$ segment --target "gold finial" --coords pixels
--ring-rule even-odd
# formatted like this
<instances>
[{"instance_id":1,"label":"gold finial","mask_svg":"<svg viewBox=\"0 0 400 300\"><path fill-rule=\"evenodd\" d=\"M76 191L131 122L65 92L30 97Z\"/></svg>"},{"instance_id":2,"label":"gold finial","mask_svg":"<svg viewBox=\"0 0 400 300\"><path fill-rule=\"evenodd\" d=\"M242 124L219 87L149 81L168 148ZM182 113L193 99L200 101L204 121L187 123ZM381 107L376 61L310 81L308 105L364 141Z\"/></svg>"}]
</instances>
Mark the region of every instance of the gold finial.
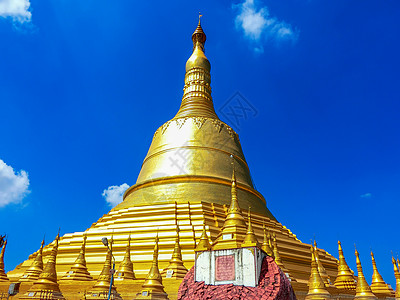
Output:
<instances>
[{"instance_id":1,"label":"gold finial","mask_svg":"<svg viewBox=\"0 0 400 300\"><path fill-rule=\"evenodd\" d=\"M203 224L203 229L202 234L200 238L200 240L196 247L195 251L198 252L203 251L207 251L211 249L211 244L210 244L208 236L206 231L205 222Z\"/></svg>"},{"instance_id":2,"label":"gold finial","mask_svg":"<svg viewBox=\"0 0 400 300\"><path fill-rule=\"evenodd\" d=\"M183 263L181 249L179 241L179 226L177 226L176 231L176 236L174 250L172 254L172 256L168 266L161 272L161 275L167 278L182 279L183 279L188 271L186 267L185 267Z\"/></svg>"},{"instance_id":3,"label":"gold finial","mask_svg":"<svg viewBox=\"0 0 400 300\"><path fill-rule=\"evenodd\" d=\"M316 240L314 238L314 252L316 263L317 261L318 270L324 282L327 287L331 286L331 282L329 276L326 271L320 260L318 251L317 244Z\"/></svg>"},{"instance_id":4,"label":"gold finial","mask_svg":"<svg viewBox=\"0 0 400 300\"><path fill-rule=\"evenodd\" d=\"M162 277L159 271L158 264L158 253L159 249L158 240L158 231L155 239L155 243L153 255L153 260L151 268L147 276L143 285L142 284L142 289L140 293L138 293L136 299L168 299L168 296L164 289L162 282Z\"/></svg>"},{"instance_id":5,"label":"gold finial","mask_svg":"<svg viewBox=\"0 0 400 300\"><path fill-rule=\"evenodd\" d=\"M89 281L94 280L88 271L86 264L85 253L86 241L87 237L85 233L83 235L83 239L81 247L80 252L74 264L70 269L61 279L62 280L74 280L85 281Z\"/></svg>"},{"instance_id":6,"label":"gold finial","mask_svg":"<svg viewBox=\"0 0 400 300\"><path fill-rule=\"evenodd\" d=\"M269 239L269 233L267 238L265 223L266 222L263 222L263 242L262 247L261 247L264 252L266 252L267 255L271 257L274 257L273 252L269 244L268 237Z\"/></svg>"},{"instance_id":7,"label":"gold finial","mask_svg":"<svg viewBox=\"0 0 400 300\"><path fill-rule=\"evenodd\" d=\"M356 261L357 265L358 277L356 289L356 294L355 299L377 299L377 298L373 293L364 276L361 264L359 257L359 254L355 245L355 249Z\"/></svg>"},{"instance_id":8,"label":"gold finial","mask_svg":"<svg viewBox=\"0 0 400 300\"><path fill-rule=\"evenodd\" d=\"M45 241L45 237L44 237L41 243L41 245L34 260L29 268L27 269L23 275L23 276L18 280L22 282L25 281L32 282L36 281L39 277L43 270L43 259L42 255Z\"/></svg>"},{"instance_id":9,"label":"gold finial","mask_svg":"<svg viewBox=\"0 0 400 300\"><path fill-rule=\"evenodd\" d=\"M5 272L4 258L5 250L7 243L7 239L4 239L4 243L1 250L0 255L0 282L9 281L9 280Z\"/></svg>"},{"instance_id":10,"label":"gold finial","mask_svg":"<svg viewBox=\"0 0 400 300\"><path fill-rule=\"evenodd\" d=\"M254 233L254 231L252 227L251 218L251 207L249 207L248 214L248 227L246 235L241 246L244 247L260 247L259 243Z\"/></svg>"},{"instance_id":11,"label":"gold finial","mask_svg":"<svg viewBox=\"0 0 400 300\"><path fill-rule=\"evenodd\" d=\"M378 271L376 263L373 253L371 249L371 256L373 268L373 273L372 278L371 289L373 293L384 294L390 296L392 295L392 292L384 281L382 277Z\"/></svg>"},{"instance_id":12,"label":"gold finial","mask_svg":"<svg viewBox=\"0 0 400 300\"><path fill-rule=\"evenodd\" d=\"M325 284L318 270L318 266L315 255L315 250L311 244L310 250L311 254L311 271L308 284L309 286L309 290L307 295L305 299L307 300L318 299L328 299L330 298L330 294L326 288Z\"/></svg>"},{"instance_id":13,"label":"gold finial","mask_svg":"<svg viewBox=\"0 0 400 300\"><path fill-rule=\"evenodd\" d=\"M26 294L40 292L45 290L48 296L54 299L65 299L62 294L59 288L57 281L56 260L58 249L59 231L55 239L54 244L51 251L50 256L42 272L39 276L38 280L34 282L34 283L31 287Z\"/></svg>"},{"instance_id":14,"label":"gold finial","mask_svg":"<svg viewBox=\"0 0 400 300\"><path fill-rule=\"evenodd\" d=\"M202 12L199 12L199 20L198 24L201 24L201 17L202 17L204 16L200 13Z\"/></svg>"},{"instance_id":15,"label":"gold finial","mask_svg":"<svg viewBox=\"0 0 400 300\"><path fill-rule=\"evenodd\" d=\"M356 288L356 282L353 273L350 269L345 259L340 241L338 241L339 262L338 269L338 275L335 280L334 284L338 289L351 290L355 290Z\"/></svg>"}]
</instances>

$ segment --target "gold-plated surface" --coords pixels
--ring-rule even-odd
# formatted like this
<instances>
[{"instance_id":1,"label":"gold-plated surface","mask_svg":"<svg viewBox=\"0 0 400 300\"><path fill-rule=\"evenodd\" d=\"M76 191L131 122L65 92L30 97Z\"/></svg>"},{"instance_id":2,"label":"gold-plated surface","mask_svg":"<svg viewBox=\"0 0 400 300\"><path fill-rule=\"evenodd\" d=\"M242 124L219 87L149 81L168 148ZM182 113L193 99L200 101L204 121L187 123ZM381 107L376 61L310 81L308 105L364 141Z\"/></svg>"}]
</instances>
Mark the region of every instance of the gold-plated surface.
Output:
<instances>
[{"instance_id":1,"label":"gold-plated surface","mask_svg":"<svg viewBox=\"0 0 400 300\"><path fill-rule=\"evenodd\" d=\"M364 276L362 266L359 258L359 254L357 250L357 248L355 251L357 267L358 275L357 282L355 299L363 299L361 300L368 299L377 299L377 298L373 293Z\"/></svg>"},{"instance_id":2,"label":"gold-plated surface","mask_svg":"<svg viewBox=\"0 0 400 300\"><path fill-rule=\"evenodd\" d=\"M321 299L329 299L332 297L326 288L326 285L321 276L319 270L315 254L315 249L312 245L311 247L311 272L308 284L309 285L309 289L307 295L305 299L308 300Z\"/></svg>"},{"instance_id":3,"label":"gold-plated surface","mask_svg":"<svg viewBox=\"0 0 400 300\"><path fill-rule=\"evenodd\" d=\"M9 281L9 280L5 272L5 268L4 259L5 250L7 243L7 238L4 242L3 246L0 253L0 281Z\"/></svg>"},{"instance_id":4,"label":"gold-plated surface","mask_svg":"<svg viewBox=\"0 0 400 300\"><path fill-rule=\"evenodd\" d=\"M384 281L381 275L378 271L376 263L373 252L371 250L371 256L373 268L373 272L371 285L371 289L374 294L383 294L387 296L393 296L394 294L393 290L389 288L387 284Z\"/></svg>"},{"instance_id":5,"label":"gold-plated surface","mask_svg":"<svg viewBox=\"0 0 400 300\"><path fill-rule=\"evenodd\" d=\"M44 238L41 243L41 246L39 250L38 250L35 258L31 265L19 279L20 282L29 281L27 282L32 282L36 281L39 277L43 270L43 260L42 255L44 243Z\"/></svg>"},{"instance_id":6,"label":"gold-plated surface","mask_svg":"<svg viewBox=\"0 0 400 300\"><path fill-rule=\"evenodd\" d=\"M334 284L338 289L345 290L355 291L356 289L356 282L353 273L350 269L345 259L340 241L338 241L339 262L338 269L338 274L334 283Z\"/></svg>"},{"instance_id":7,"label":"gold-plated surface","mask_svg":"<svg viewBox=\"0 0 400 300\"><path fill-rule=\"evenodd\" d=\"M59 233L58 233L54 242L50 256L42 272L39 276L38 280L34 282L30 289L19 299L65 299L60 290L57 280L56 264L56 260L58 249ZM42 293L46 291L46 298L42 298Z\"/></svg>"},{"instance_id":8,"label":"gold-plated surface","mask_svg":"<svg viewBox=\"0 0 400 300\"><path fill-rule=\"evenodd\" d=\"M223 226L219 234L213 244L212 247L213 250L229 249L240 248L243 240L246 233L246 225L238 202L236 182L235 170L234 168L232 173L231 188L231 203Z\"/></svg>"},{"instance_id":9,"label":"gold-plated surface","mask_svg":"<svg viewBox=\"0 0 400 300\"><path fill-rule=\"evenodd\" d=\"M125 256L119 267L118 271L115 277L115 280L118 281L122 280L123 281L130 281L136 279L134 272L133 265L133 263L131 259L131 251L130 247L131 241L131 234L129 234L129 236L125 252Z\"/></svg>"},{"instance_id":10,"label":"gold-plated surface","mask_svg":"<svg viewBox=\"0 0 400 300\"><path fill-rule=\"evenodd\" d=\"M274 257L273 251L272 250L270 246L270 237L268 232L268 237L267 237L265 224L263 224L263 242L261 248L264 252L266 252L268 256L273 257Z\"/></svg>"},{"instance_id":11,"label":"gold-plated surface","mask_svg":"<svg viewBox=\"0 0 400 300\"><path fill-rule=\"evenodd\" d=\"M84 235L82 244L80 252L74 264L71 268L60 280L65 280L70 281L68 280L88 281L92 281L93 279L87 269L85 255L86 239L87 239L86 235Z\"/></svg>"},{"instance_id":12,"label":"gold-plated surface","mask_svg":"<svg viewBox=\"0 0 400 300\"><path fill-rule=\"evenodd\" d=\"M251 222L251 214L250 209L249 207L248 214L248 227L247 232L242 244L240 245L243 247L257 247L261 248L259 243L254 233Z\"/></svg>"},{"instance_id":13,"label":"gold-plated surface","mask_svg":"<svg viewBox=\"0 0 400 300\"><path fill-rule=\"evenodd\" d=\"M162 277L159 271L158 262L159 249L158 240L158 233L155 240L155 242L152 265L143 285L142 284L142 289L140 293L138 293L136 299L168 299L168 296L164 289L162 282Z\"/></svg>"},{"instance_id":14,"label":"gold-plated surface","mask_svg":"<svg viewBox=\"0 0 400 300\"><path fill-rule=\"evenodd\" d=\"M396 280L396 289L395 296L396 300L400 299L400 277L399 266L395 264L397 263L392 255L392 262L394 269L394 273Z\"/></svg>"},{"instance_id":15,"label":"gold-plated surface","mask_svg":"<svg viewBox=\"0 0 400 300\"><path fill-rule=\"evenodd\" d=\"M317 243L315 239L314 241L314 251L315 259L317 263L319 273L324 282L326 286L326 287L330 287L332 285L328 274L327 274L325 269L319 258L318 248L317 247Z\"/></svg>"},{"instance_id":16,"label":"gold-plated surface","mask_svg":"<svg viewBox=\"0 0 400 300\"><path fill-rule=\"evenodd\" d=\"M177 227L176 234L175 244L171 259L168 266L160 273L164 277L178 279L183 279L186 274L188 271L184 264L182 260L182 256L181 249L179 241L179 227Z\"/></svg>"}]
</instances>

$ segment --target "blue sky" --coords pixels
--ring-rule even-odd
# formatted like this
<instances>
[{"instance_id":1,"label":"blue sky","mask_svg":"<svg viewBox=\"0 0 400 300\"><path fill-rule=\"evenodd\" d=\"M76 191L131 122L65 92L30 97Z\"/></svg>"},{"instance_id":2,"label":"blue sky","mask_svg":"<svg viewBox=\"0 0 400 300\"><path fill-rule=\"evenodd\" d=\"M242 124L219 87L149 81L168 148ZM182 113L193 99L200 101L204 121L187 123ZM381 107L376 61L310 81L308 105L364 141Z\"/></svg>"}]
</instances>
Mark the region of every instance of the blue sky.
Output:
<instances>
[{"instance_id":1,"label":"blue sky","mask_svg":"<svg viewBox=\"0 0 400 300\"><path fill-rule=\"evenodd\" d=\"M203 13L202 25L207 35L206 52L212 66L212 82L214 105L221 119L237 129L257 189L266 197L269 210L305 243L315 237L321 247L337 257L337 239L341 240L348 263L355 271L354 242L359 250L366 277L370 281L372 270L369 252L372 247L380 271L386 281L395 286L390 250L400 252L399 226L400 196L400 94L399 90L400 48L400 5L398 1L293 0L271 1L154 1L0 0L0 205L1 233L10 235L5 266L9 271L37 250L44 233L51 242L60 226L62 233L83 231L111 208L106 198L114 202L120 190L134 184L155 130L177 112L182 94L185 63L192 50L191 34L196 27L198 11ZM242 115L239 121L224 113L223 108L238 91L254 109L252 114Z\"/></svg>"}]
</instances>

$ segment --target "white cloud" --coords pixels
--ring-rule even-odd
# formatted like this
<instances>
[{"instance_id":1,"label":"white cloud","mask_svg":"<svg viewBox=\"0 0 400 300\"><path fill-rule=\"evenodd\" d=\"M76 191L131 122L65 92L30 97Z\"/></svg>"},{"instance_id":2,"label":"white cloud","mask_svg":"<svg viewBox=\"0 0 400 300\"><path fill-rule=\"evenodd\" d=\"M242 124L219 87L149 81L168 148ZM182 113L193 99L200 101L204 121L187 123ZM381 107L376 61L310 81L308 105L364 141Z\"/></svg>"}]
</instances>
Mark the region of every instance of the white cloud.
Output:
<instances>
[{"instance_id":1,"label":"white cloud","mask_svg":"<svg viewBox=\"0 0 400 300\"><path fill-rule=\"evenodd\" d=\"M102 195L106 201L111 207L114 207L123 201L123 195L127 188L129 188L129 184L124 183L119 186L111 186L106 189L103 191Z\"/></svg>"},{"instance_id":2,"label":"white cloud","mask_svg":"<svg viewBox=\"0 0 400 300\"><path fill-rule=\"evenodd\" d=\"M359 196L362 198L367 199L368 199L372 198L372 194L370 193L366 193Z\"/></svg>"},{"instance_id":3,"label":"white cloud","mask_svg":"<svg viewBox=\"0 0 400 300\"><path fill-rule=\"evenodd\" d=\"M4 161L0 159L0 207L3 207L11 203L20 203L25 196L29 193L28 189L29 185L28 173L26 171L22 170L16 173L12 167L7 165Z\"/></svg>"},{"instance_id":4,"label":"white cloud","mask_svg":"<svg viewBox=\"0 0 400 300\"><path fill-rule=\"evenodd\" d=\"M287 41L296 41L298 37L298 32L292 28L292 26L283 21L278 21L278 19L271 16L267 7L266 6L258 8L254 0L245 0L245 2L233 6L238 13L235 19L236 28L243 31L244 35L255 44L254 49L257 52L263 52L262 43L271 40L278 42L286 40Z\"/></svg>"},{"instance_id":5,"label":"white cloud","mask_svg":"<svg viewBox=\"0 0 400 300\"><path fill-rule=\"evenodd\" d=\"M21 23L30 22L32 14L29 10L30 6L31 5L29 0L0 0L0 17L7 18L11 18L14 20L13 21Z\"/></svg>"}]
</instances>

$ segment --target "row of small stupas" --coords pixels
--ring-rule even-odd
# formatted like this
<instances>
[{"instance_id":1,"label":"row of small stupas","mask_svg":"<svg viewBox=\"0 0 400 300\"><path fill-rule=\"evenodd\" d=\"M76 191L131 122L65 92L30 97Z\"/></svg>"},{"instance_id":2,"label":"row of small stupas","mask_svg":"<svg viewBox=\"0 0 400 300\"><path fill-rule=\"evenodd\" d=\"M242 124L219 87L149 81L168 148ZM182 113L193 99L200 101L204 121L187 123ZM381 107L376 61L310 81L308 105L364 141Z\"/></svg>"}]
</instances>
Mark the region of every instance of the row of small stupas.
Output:
<instances>
[{"instance_id":1,"label":"row of small stupas","mask_svg":"<svg viewBox=\"0 0 400 300\"><path fill-rule=\"evenodd\" d=\"M308 285L309 289L306 299L322 299L337 298L337 295L350 295L345 298L364 299L400 299L400 260L392 258L396 282L396 292L386 283L378 271L374 257L371 251L373 270L372 282L370 286L365 279L357 250L355 251L358 275L357 280L352 270L347 265L340 242L338 242L339 255L338 274L333 284L319 258L316 242L311 247L311 272ZM204 224L201 237L197 244L196 253L213 250L233 249L243 247L257 247L261 249L270 257L274 258L275 262L289 279L295 281L283 264L280 258L275 234L270 235L264 227L264 242L259 243L252 227L250 209L248 213L247 226L238 202L235 172L233 171L231 187L231 203L223 226L214 242L210 241ZM64 299L59 286L59 282L78 281L94 281L86 265L85 254L86 236L83 237L80 253L68 272L61 278L57 280L56 263L59 235L56 236L47 262L44 267L42 255L44 240L32 264L18 281L33 284L19 299L45 299L49 295L54 299ZM136 299L169 299L162 284L162 278L168 278L183 279L188 271L184 265L179 242L179 228L178 226L174 250L169 265L160 272L158 266L158 233L155 239L155 244L151 268L142 286L141 292L137 294ZM111 239L102 271L91 288L82 295L83 299L104 299L108 294L111 282L112 262L112 247L113 239ZM125 256L115 276L116 280L132 282L136 280L130 252L130 235L127 243ZM4 256L7 240L5 241L0 254L0 281L4 282L9 281L4 269ZM113 282L111 290L113 299L122 299L117 292Z\"/></svg>"}]
</instances>

